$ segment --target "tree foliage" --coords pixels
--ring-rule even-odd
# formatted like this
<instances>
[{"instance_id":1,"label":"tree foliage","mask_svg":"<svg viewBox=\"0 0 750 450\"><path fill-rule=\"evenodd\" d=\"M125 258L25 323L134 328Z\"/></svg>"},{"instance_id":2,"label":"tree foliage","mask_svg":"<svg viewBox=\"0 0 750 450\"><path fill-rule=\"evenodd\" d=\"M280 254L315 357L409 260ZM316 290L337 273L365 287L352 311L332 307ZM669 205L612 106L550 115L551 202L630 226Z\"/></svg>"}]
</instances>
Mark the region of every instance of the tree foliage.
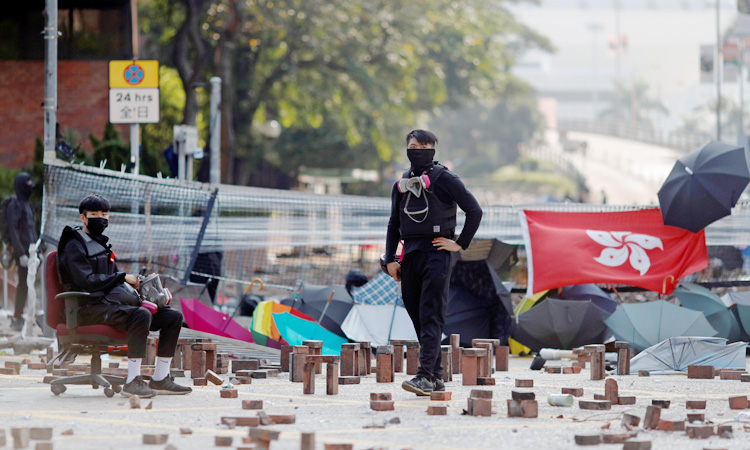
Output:
<instances>
[{"instance_id":1,"label":"tree foliage","mask_svg":"<svg viewBox=\"0 0 750 450\"><path fill-rule=\"evenodd\" d=\"M319 155L322 161L338 161L343 167L354 161L369 168L403 157L392 150L401 148L404 132L425 122L440 109L459 108L478 99L500 99L522 86L508 71L517 56L528 48L552 48L546 39L514 19L502 0L309 0L146 0L141 7L142 27L153 55L177 67L186 93L185 122L197 111L191 85L212 75L222 76L222 153L224 181L253 184L253 159L274 159L286 166L296 165L295 157ZM269 120L278 120L285 130L278 142L268 142L253 124ZM335 145L321 146L313 141L321 137Z\"/></svg>"},{"instance_id":2,"label":"tree foliage","mask_svg":"<svg viewBox=\"0 0 750 450\"><path fill-rule=\"evenodd\" d=\"M653 114L668 115L668 109L660 99L652 95L650 91L650 85L645 80L639 79L629 84L620 80L613 80L614 96L610 105L599 113L600 118L623 121L630 121L645 124L652 124Z\"/></svg>"}]
</instances>

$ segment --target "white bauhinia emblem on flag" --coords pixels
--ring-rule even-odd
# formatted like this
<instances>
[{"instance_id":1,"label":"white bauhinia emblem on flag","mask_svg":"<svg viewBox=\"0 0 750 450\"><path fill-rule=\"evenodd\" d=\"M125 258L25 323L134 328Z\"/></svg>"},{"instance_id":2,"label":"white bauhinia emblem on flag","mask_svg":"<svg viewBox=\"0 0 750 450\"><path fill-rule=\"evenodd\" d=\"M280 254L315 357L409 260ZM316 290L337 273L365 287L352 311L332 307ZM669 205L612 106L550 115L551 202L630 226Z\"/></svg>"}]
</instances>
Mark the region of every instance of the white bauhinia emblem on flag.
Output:
<instances>
[{"instance_id":1,"label":"white bauhinia emblem on flag","mask_svg":"<svg viewBox=\"0 0 750 450\"><path fill-rule=\"evenodd\" d=\"M658 248L663 250L662 240L656 237L643 234L633 234L632 232L622 231L612 232L593 230L586 230L587 235L596 242L606 247L602 251L599 257L593 259L604 266L615 267L622 265L629 259L631 266L643 276L649 270L651 263L646 251Z\"/></svg>"}]
</instances>

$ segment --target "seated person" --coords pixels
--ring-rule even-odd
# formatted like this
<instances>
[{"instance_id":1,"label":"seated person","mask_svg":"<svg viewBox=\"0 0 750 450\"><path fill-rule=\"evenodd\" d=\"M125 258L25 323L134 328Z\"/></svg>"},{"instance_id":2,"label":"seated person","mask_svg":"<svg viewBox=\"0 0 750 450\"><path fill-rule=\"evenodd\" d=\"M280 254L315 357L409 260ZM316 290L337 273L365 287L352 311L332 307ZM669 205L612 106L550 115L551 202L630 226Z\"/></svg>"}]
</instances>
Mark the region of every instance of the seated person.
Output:
<instances>
[{"instance_id":1,"label":"seated person","mask_svg":"<svg viewBox=\"0 0 750 450\"><path fill-rule=\"evenodd\" d=\"M146 308L121 303L113 291L133 292L140 284L139 276L118 271L109 238L102 234L108 224L110 205L107 199L99 195L90 195L81 201L79 208L82 227L64 227L58 248L58 265L63 286L65 290L91 292L99 295L88 300L79 309L80 325L107 324L128 332L128 375L121 394L127 397L134 395L145 398L160 394L188 394L192 389L175 383L170 374L170 364L175 353L183 318L182 313L169 307L161 308L152 315ZM160 330L155 370L151 381L147 384L140 375L142 359L146 354L147 340L150 331Z\"/></svg>"}]
</instances>

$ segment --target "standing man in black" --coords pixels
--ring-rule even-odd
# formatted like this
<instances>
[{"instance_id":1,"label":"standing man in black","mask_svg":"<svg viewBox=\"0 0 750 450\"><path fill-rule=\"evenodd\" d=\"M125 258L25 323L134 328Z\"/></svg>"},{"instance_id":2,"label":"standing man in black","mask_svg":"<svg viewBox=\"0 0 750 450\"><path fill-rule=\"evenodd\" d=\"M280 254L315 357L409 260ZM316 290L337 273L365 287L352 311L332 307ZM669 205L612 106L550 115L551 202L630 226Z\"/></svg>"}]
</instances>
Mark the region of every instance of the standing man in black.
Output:
<instances>
[{"instance_id":1,"label":"standing man in black","mask_svg":"<svg viewBox=\"0 0 750 450\"><path fill-rule=\"evenodd\" d=\"M153 315L146 308L138 306L138 298L131 298L141 283L137 275L118 271L114 252L107 236L102 234L109 224L110 203L101 195L91 195L80 201L79 210L82 227L64 227L58 247L58 264L61 280L65 290L90 292L96 294L79 308L80 324L107 324L128 332L128 374L121 393L125 397L136 395L142 398L152 397L157 394L188 394L192 389L175 383L169 369L175 352L183 319L182 313L169 307L161 308ZM149 331L160 331L155 369L151 381L147 384L141 376L141 363L145 356Z\"/></svg>"},{"instance_id":2,"label":"standing man in black","mask_svg":"<svg viewBox=\"0 0 750 450\"><path fill-rule=\"evenodd\" d=\"M16 331L21 331L24 322L23 313L27 301L28 291L27 279L28 273L29 245L37 241L38 237L34 215L29 199L32 193L34 185L32 178L27 172L21 172L14 179L15 196L9 196L3 201L4 207L3 218L6 222L4 228L8 235L7 240L18 270L18 284L17 288L14 314L11 324L11 328Z\"/></svg>"},{"instance_id":3,"label":"standing man in black","mask_svg":"<svg viewBox=\"0 0 750 450\"><path fill-rule=\"evenodd\" d=\"M479 226L482 215L481 207L458 176L433 160L438 139L432 132L424 130L413 130L406 136L407 154L411 167L394 186L392 192L392 210L387 232L386 249L386 261L388 273L397 281L402 281L402 294L405 306L415 328L420 344L420 365L416 377L402 384L403 389L421 396L427 396L434 390L443 391L441 356L441 344L452 264L451 253L468 247ZM467 214L461 236L454 240L455 233L457 206ZM403 242L403 258L400 265L395 255L400 238Z\"/></svg>"}]
</instances>

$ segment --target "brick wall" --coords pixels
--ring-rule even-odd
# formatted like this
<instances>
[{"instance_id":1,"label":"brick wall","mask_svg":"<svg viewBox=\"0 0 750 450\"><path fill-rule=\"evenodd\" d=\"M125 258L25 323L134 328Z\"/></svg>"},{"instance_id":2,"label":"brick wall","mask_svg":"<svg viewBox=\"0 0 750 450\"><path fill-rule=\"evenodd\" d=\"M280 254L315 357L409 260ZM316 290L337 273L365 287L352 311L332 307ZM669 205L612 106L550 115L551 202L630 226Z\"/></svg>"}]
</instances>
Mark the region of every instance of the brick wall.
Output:
<instances>
[{"instance_id":1,"label":"brick wall","mask_svg":"<svg viewBox=\"0 0 750 450\"><path fill-rule=\"evenodd\" d=\"M34 142L36 137L43 138L43 109L41 105L44 99L44 61L0 61L0 164L6 167L20 167L30 164L33 158ZM90 149L89 134L100 137L108 120L108 61L59 61L58 66L58 112L57 119L63 130L72 129L77 131L84 148ZM117 127L127 142L129 136L126 126Z\"/></svg>"}]
</instances>

